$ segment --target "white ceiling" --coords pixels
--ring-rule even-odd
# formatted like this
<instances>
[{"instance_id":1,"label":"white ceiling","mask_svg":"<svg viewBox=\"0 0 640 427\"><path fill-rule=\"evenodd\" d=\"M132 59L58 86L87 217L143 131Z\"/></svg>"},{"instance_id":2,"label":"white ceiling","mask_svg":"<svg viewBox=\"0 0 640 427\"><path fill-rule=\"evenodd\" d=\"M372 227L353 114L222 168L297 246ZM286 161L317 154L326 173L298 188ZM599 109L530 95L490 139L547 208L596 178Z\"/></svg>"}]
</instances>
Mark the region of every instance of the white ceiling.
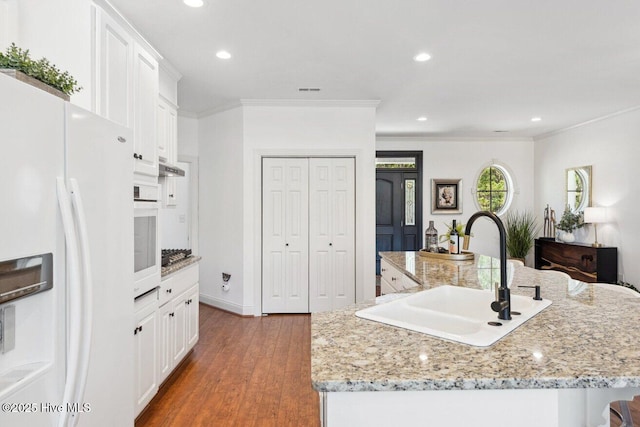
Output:
<instances>
[{"instance_id":1,"label":"white ceiling","mask_svg":"<svg viewBox=\"0 0 640 427\"><path fill-rule=\"evenodd\" d=\"M178 0L109 0L184 76L179 84L180 109L198 114L246 99L379 99L376 131L378 135L485 137L489 136L532 137L640 105L640 0L291 0L206 0L203 8L191 9ZM413 62L413 56L422 51L430 53L433 59L424 63ZM234 56L226 61L214 57L217 50L226 49ZM320 93L299 93L299 87L320 87ZM543 118L539 123L530 122L535 115ZM429 117L425 123L416 121L419 116Z\"/></svg>"}]
</instances>

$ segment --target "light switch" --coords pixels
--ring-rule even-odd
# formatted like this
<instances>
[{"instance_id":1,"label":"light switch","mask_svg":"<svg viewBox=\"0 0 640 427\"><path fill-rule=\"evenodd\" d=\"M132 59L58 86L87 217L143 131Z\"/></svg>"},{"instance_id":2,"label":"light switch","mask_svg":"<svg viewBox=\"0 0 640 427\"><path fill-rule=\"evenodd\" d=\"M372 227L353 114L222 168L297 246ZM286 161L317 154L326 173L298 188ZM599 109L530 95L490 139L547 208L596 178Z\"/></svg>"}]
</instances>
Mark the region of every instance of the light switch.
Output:
<instances>
[{"instance_id":1,"label":"light switch","mask_svg":"<svg viewBox=\"0 0 640 427\"><path fill-rule=\"evenodd\" d=\"M185 223L186 221L186 215L184 214L180 214L178 218L179 219L179 223Z\"/></svg>"}]
</instances>

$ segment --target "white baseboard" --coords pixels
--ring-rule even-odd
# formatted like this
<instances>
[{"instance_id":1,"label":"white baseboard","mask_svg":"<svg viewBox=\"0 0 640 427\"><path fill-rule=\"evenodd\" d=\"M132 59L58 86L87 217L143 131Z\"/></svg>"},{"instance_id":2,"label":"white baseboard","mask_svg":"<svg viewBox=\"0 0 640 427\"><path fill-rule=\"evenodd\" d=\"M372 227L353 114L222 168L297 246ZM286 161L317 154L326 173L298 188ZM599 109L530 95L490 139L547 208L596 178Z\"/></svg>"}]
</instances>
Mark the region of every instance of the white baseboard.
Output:
<instances>
[{"instance_id":1,"label":"white baseboard","mask_svg":"<svg viewBox=\"0 0 640 427\"><path fill-rule=\"evenodd\" d=\"M214 297L202 294L199 294L199 301L205 304L227 311L244 316L250 316L254 315L253 310L253 306L244 306L231 302Z\"/></svg>"}]
</instances>

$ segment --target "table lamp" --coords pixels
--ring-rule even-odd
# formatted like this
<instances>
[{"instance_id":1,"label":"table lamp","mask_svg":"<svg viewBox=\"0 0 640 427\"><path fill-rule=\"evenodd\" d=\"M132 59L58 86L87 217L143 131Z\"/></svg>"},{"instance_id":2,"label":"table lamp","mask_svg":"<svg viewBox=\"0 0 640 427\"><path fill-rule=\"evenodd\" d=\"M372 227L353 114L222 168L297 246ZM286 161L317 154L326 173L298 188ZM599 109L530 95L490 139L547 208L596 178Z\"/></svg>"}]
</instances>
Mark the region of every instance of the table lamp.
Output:
<instances>
[{"instance_id":1,"label":"table lamp","mask_svg":"<svg viewBox=\"0 0 640 427\"><path fill-rule=\"evenodd\" d=\"M607 213L606 208L602 207L587 207L584 211L584 223L590 223L594 225L595 241L592 245L594 247L601 247L603 244L598 243L597 236L597 224L607 222Z\"/></svg>"}]
</instances>

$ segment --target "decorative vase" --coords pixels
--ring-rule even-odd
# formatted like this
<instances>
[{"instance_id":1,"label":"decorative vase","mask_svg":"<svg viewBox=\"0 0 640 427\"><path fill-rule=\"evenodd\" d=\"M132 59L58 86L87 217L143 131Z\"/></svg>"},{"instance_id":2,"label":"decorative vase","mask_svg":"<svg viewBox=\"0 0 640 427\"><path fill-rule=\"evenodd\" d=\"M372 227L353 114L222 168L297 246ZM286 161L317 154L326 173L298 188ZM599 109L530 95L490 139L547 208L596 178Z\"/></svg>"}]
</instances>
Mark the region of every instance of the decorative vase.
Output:
<instances>
[{"instance_id":1,"label":"decorative vase","mask_svg":"<svg viewBox=\"0 0 640 427\"><path fill-rule=\"evenodd\" d=\"M573 242L575 241L575 237L572 232L564 232L561 236L561 238L564 242L569 243Z\"/></svg>"}]
</instances>

